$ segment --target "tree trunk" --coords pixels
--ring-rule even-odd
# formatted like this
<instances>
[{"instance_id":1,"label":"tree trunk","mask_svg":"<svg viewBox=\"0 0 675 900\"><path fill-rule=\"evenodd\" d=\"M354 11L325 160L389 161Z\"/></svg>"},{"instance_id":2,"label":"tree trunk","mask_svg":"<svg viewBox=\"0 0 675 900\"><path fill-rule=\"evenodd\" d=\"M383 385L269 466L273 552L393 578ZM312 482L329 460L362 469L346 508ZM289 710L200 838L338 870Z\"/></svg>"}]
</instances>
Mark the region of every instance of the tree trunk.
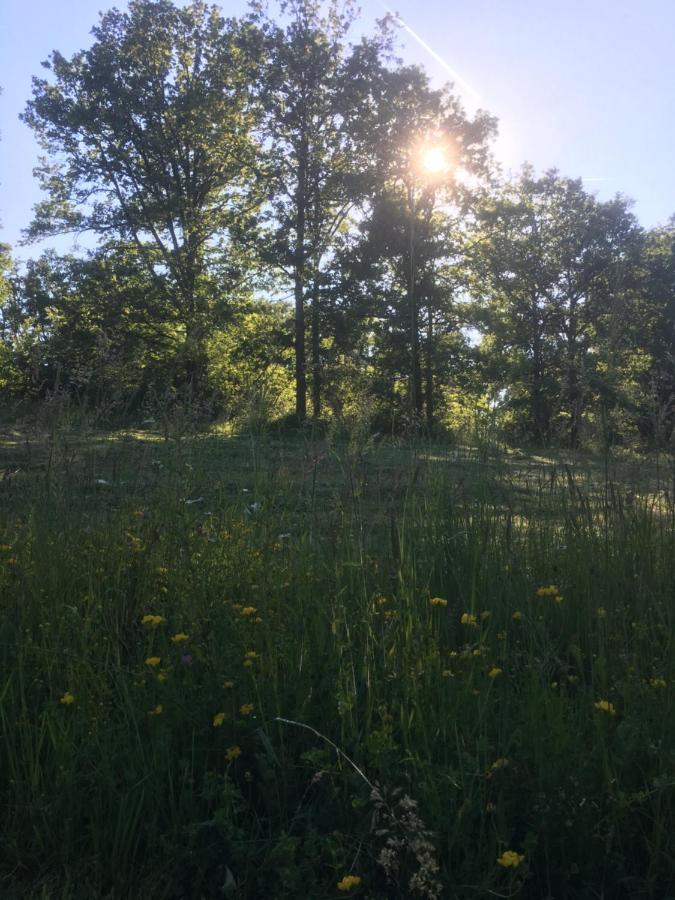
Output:
<instances>
[{"instance_id":1,"label":"tree trunk","mask_svg":"<svg viewBox=\"0 0 675 900\"><path fill-rule=\"evenodd\" d=\"M322 373L320 351L320 325L319 286L315 277L313 284L311 314L311 337L312 359L312 411L314 419L320 419L322 408Z\"/></svg>"},{"instance_id":2,"label":"tree trunk","mask_svg":"<svg viewBox=\"0 0 675 900\"><path fill-rule=\"evenodd\" d=\"M427 311L426 362L425 382L426 404L426 421L429 434L433 432L434 422L434 372L433 359L434 343L433 316L430 307Z\"/></svg>"},{"instance_id":3,"label":"tree trunk","mask_svg":"<svg viewBox=\"0 0 675 900\"><path fill-rule=\"evenodd\" d=\"M570 448L576 449L580 442L580 424L582 409L582 389L579 370L577 334L578 329L577 308L577 302L575 298L570 301L570 311L568 323L567 344L567 363L565 376L564 393L567 404L567 411L570 417L568 435Z\"/></svg>"},{"instance_id":4,"label":"tree trunk","mask_svg":"<svg viewBox=\"0 0 675 900\"><path fill-rule=\"evenodd\" d=\"M295 372L296 394L296 416L299 423L303 423L306 418L306 365L304 288L306 256L305 241L306 207L307 143L303 141L299 156L298 181L296 193L296 245L294 267L295 331Z\"/></svg>"},{"instance_id":5,"label":"tree trunk","mask_svg":"<svg viewBox=\"0 0 675 900\"><path fill-rule=\"evenodd\" d=\"M534 316L534 328L532 348L533 352L533 358L530 403L531 407L531 413L537 440L543 444L547 440L549 429L549 419L547 405L543 389L543 380L544 372L541 342L540 325L538 318Z\"/></svg>"},{"instance_id":6,"label":"tree trunk","mask_svg":"<svg viewBox=\"0 0 675 900\"><path fill-rule=\"evenodd\" d=\"M422 396L419 333L419 313L416 292L415 234L416 212L414 187L410 185L408 191L408 198L410 218L409 223L409 243L408 302L410 317L411 379L410 384L410 404L411 420L420 421L422 414Z\"/></svg>"}]
</instances>

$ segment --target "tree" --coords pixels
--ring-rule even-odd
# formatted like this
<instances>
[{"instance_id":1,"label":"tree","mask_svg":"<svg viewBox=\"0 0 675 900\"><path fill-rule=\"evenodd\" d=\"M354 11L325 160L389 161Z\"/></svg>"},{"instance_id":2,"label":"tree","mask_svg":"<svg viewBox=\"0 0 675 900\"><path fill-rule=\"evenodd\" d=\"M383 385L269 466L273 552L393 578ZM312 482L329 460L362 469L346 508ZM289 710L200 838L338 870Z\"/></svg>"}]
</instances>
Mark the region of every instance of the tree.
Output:
<instances>
[{"instance_id":1,"label":"tree","mask_svg":"<svg viewBox=\"0 0 675 900\"><path fill-rule=\"evenodd\" d=\"M634 414L639 432L657 445L672 444L675 433L675 216L666 226L655 228L646 233L633 286L634 302L630 317L624 317L623 326L624 339L619 358L620 372L624 389L623 404Z\"/></svg>"},{"instance_id":2,"label":"tree","mask_svg":"<svg viewBox=\"0 0 675 900\"><path fill-rule=\"evenodd\" d=\"M135 243L140 258L158 287L165 291L183 330L185 375L195 391L201 390L205 368L205 344L215 300L222 298L228 286L216 285L210 277L210 264L227 252L226 237L233 225L255 202L250 193L250 167L256 152L249 133L255 118L250 96L251 64L243 51L240 26L221 17L218 8L197 0L180 9L168 0L132 0L127 11L110 10L93 30L94 45L68 60L56 51L45 64L52 78L33 79L33 97L22 118L33 128L46 154L36 173L48 198L37 206L28 238L38 238L63 232L92 231L107 241L114 239Z\"/></svg>"},{"instance_id":3,"label":"tree","mask_svg":"<svg viewBox=\"0 0 675 900\"><path fill-rule=\"evenodd\" d=\"M265 64L260 71L259 98L265 114L260 132L268 207L261 243L263 260L293 282L296 407L297 420L304 421L307 411L306 307L310 308L313 416L318 417L322 409L322 383L320 287L322 266L351 208L368 193L368 176L372 177L373 138L368 127L376 100L374 94L388 40L386 29L372 39L365 39L353 48L344 43L353 19L352 4L331 0L324 16L318 0L284 0L280 11L289 18L283 27L257 12L252 21L262 30Z\"/></svg>"},{"instance_id":4,"label":"tree","mask_svg":"<svg viewBox=\"0 0 675 900\"><path fill-rule=\"evenodd\" d=\"M478 300L476 322L489 336L489 349L508 360L506 392L512 405L524 407L526 432L542 442L550 438L555 414L564 421L569 445L578 446L583 415L591 392L592 375L597 357L597 334L603 317L610 316L624 289L623 275L640 233L636 221L621 196L602 204L584 190L581 181L562 177L553 169L538 179L527 166L517 180L506 184L484 203L472 241L471 264L474 271L474 293Z\"/></svg>"},{"instance_id":5,"label":"tree","mask_svg":"<svg viewBox=\"0 0 675 900\"><path fill-rule=\"evenodd\" d=\"M456 352L456 341L447 339L456 328L456 317L452 308L453 270L460 245L456 237L475 193L469 175L481 181L489 172L488 142L495 129L495 120L481 111L471 120L449 88L433 91L424 72L414 66L382 71L372 129L377 177L373 193L355 235L348 236L337 266L346 273L338 293L361 305L362 314L370 317L374 341L372 356L387 374L389 402L400 405L401 393L407 393L409 422L434 427L440 377L447 374L446 361ZM355 285L346 285L353 278Z\"/></svg>"}]
</instances>

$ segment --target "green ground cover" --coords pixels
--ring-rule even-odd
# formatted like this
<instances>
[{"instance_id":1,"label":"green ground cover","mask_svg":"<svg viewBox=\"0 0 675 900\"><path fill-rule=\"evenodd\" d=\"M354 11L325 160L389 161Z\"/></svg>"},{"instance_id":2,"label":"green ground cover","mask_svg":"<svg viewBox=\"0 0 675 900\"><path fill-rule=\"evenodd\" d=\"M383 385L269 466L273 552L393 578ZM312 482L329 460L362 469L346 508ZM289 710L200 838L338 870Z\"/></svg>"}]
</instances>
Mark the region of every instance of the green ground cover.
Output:
<instances>
[{"instance_id":1,"label":"green ground cover","mask_svg":"<svg viewBox=\"0 0 675 900\"><path fill-rule=\"evenodd\" d=\"M0 439L0 897L288 898L622 898L675 896L675 717L670 715L675 681L675 514L672 465L669 460L495 453L421 442L208 436L171 441L149 434L4 431Z\"/></svg>"}]
</instances>

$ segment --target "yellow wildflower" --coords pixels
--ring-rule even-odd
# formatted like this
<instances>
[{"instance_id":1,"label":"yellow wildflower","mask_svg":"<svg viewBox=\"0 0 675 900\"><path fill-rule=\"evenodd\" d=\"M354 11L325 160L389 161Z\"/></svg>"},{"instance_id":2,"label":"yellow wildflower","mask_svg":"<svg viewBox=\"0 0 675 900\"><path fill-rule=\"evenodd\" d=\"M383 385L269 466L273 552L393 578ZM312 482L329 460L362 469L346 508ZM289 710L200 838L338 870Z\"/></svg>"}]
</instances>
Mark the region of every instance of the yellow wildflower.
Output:
<instances>
[{"instance_id":1,"label":"yellow wildflower","mask_svg":"<svg viewBox=\"0 0 675 900\"><path fill-rule=\"evenodd\" d=\"M161 672L157 674L157 678L158 682L163 683L167 682L168 676L166 672Z\"/></svg>"},{"instance_id":2,"label":"yellow wildflower","mask_svg":"<svg viewBox=\"0 0 675 900\"><path fill-rule=\"evenodd\" d=\"M477 617L470 613L466 612L461 615L461 624L471 626L476 628L478 624Z\"/></svg>"},{"instance_id":3,"label":"yellow wildflower","mask_svg":"<svg viewBox=\"0 0 675 900\"><path fill-rule=\"evenodd\" d=\"M226 762L230 762L238 758L242 753L241 749L237 744L227 749L225 756Z\"/></svg>"},{"instance_id":4,"label":"yellow wildflower","mask_svg":"<svg viewBox=\"0 0 675 900\"><path fill-rule=\"evenodd\" d=\"M181 632L174 635L171 638L172 643L177 644L188 641L189 639L189 635Z\"/></svg>"},{"instance_id":5,"label":"yellow wildflower","mask_svg":"<svg viewBox=\"0 0 675 900\"><path fill-rule=\"evenodd\" d=\"M488 673L488 677L491 679L494 679L501 675L503 671L501 667L493 666Z\"/></svg>"},{"instance_id":6,"label":"yellow wildflower","mask_svg":"<svg viewBox=\"0 0 675 900\"><path fill-rule=\"evenodd\" d=\"M229 680L225 680L223 684L223 688L227 690L233 689L234 685L234 681Z\"/></svg>"},{"instance_id":7,"label":"yellow wildflower","mask_svg":"<svg viewBox=\"0 0 675 900\"><path fill-rule=\"evenodd\" d=\"M244 668L245 667L250 668L253 666L253 661L250 659L245 659L243 663Z\"/></svg>"},{"instance_id":8,"label":"yellow wildflower","mask_svg":"<svg viewBox=\"0 0 675 900\"><path fill-rule=\"evenodd\" d=\"M241 615L245 617L249 617L255 615L257 608L253 606L246 606L241 609Z\"/></svg>"},{"instance_id":9,"label":"yellow wildflower","mask_svg":"<svg viewBox=\"0 0 675 900\"><path fill-rule=\"evenodd\" d=\"M547 586L543 586L537 589L536 594L539 597L555 597L560 594L559 589L556 585L549 585Z\"/></svg>"},{"instance_id":10,"label":"yellow wildflower","mask_svg":"<svg viewBox=\"0 0 675 900\"><path fill-rule=\"evenodd\" d=\"M652 688L661 689L665 689L667 685L666 681L661 677L652 677L649 683Z\"/></svg>"},{"instance_id":11,"label":"yellow wildflower","mask_svg":"<svg viewBox=\"0 0 675 900\"><path fill-rule=\"evenodd\" d=\"M606 700L600 700L594 704L595 708L599 710L607 713L612 716L616 715L616 710L613 704Z\"/></svg>"},{"instance_id":12,"label":"yellow wildflower","mask_svg":"<svg viewBox=\"0 0 675 900\"><path fill-rule=\"evenodd\" d=\"M430 604L433 606L445 607L449 604L447 600L439 597L435 597L430 599Z\"/></svg>"},{"instance_id":13,"label":"yellow wildflower","mask_svg":"<svg viewBox=\"0 0 675 900\"><path fill-rule=\"evenodd\" d=\"M607 616L607 612L605 608L603 607L598 607L596 610L596 614L599 619L605 619Z\"/></svg>"},{"instance_id":14,"label":"yellow wildflower","mask_svg":"<svg viewBox=\"0 0 675 900\"><path fill-rule=\"evenodd\" d=\"M337 890L346 892L351 890L351 889L359 886L361 882L361 878L359 876L349 875L345 875L337 884Z\"/></svg>"},{"instance_id":15,"label":"yellow wildflower","mask_svg":"<svg viewBox=\"0 0 675 900\"><path fill-rule=\"evenodd\" d=\"M143 551L145 546L142 539L128 532L126 535L129 540L131 547L133 551L139 553Z\"/></svg>"},{"instance_id":16,"label":"yellow wildflower","mask_svg":"<svg viewBox=\"0 0 675 900\"><path fill-rule=\"evenodd\" d=\"M256 651L250 650L252 651L247 651L245 654L245 659L248 659L253 660L258 658L258 654Z\"/></svg>"},{"instance_id":17,"label":"yellow wildflower","mask_svg":"<svg viewBox=\"0 0 675 900\"><path fill-rule=\"evenodd\" d=\"M146 659L145 662L149 667L154 668L160 665L161 661L161 658L157 656L153 656Z\"/></svg>"},{"instance_id":18,"label":"yellow wildflower","mask_svg":"<svg viewBox=\"0 0 675 900\"><path fill-rule=\"evenodd\" d=\"M522 618L522 612L518 611L515 611L512 615L512 619L515 621L520 621Z\"/></svg>"},{"instance_id":19,"label":"yellow wildflower","mask_svg":"<svg viewBox=\"0 0 675 900\"><path fill-rule=\"evenodd\" d=\"M155 628L165 621L164 617L160 615L153 615L149 614L144 616L141 620L141 624L149 628Z\"/></svg>"},{"instance_id":20,"label":"yellow wildflower","mask_svg":"<svg viewBox=\"0 0 675 900\"><path fill-rule=\"evenodd\" d=\"M163 706L159 703L154 709L150 711L149 715L155 716L160 715L162 714L163 710Z\"/></svg>"},{"instance_id":21,"label":"yellow wildflower","mask_svg":"<svg viewBox=\"0 0 675 900\"><path fill-rule=\"evenodd\" d=\"M221 727L225 720L225 712L220 712L215 715L213 719L213 727Z\"/></svg>"},{"instance_id":22,"label":"yellow wildflower","mask_svg":"<svg viewBox=\"0 0 675 900\"><path fill-rule=\"evenodd\" d=\"M68 706L72 705L75 701L75 697L70 691L66 691L62 697L61 697L59 702L64 705Z\"/></svg>"},{"instance_id":23,"label":"yellow wildflower","mask_svg":"<svg viewBox=\"0 0 675 900\"><path fill-rule=\"evenodd\" d=\"M249 716L253 711L255 707L251 704L244 704L240 706L239 712L243 716Z\"/></svg>"},{"instance_id":24,"label":"yellow wildflower","mask_svg":"<svg viewBox=\"0 0 675 900\"><path fill-rule=\"evenodd\" d=\"M516 868L522 863L525 857L524 854L519 854L515 851L511 850L506 850L496 860L499 865L507 868L511 867Z\"/></svg>"}]
</instances>

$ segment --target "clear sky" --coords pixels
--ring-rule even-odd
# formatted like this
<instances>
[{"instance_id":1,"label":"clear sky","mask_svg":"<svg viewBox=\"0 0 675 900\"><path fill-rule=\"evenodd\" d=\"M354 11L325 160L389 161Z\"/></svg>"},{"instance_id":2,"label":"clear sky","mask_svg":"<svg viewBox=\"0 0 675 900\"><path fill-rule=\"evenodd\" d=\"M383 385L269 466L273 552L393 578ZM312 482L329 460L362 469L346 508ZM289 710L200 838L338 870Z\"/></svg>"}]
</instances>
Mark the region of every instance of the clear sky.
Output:
<instances>
[{"instance_id":1,"label":"clear sky","mask_svg":"<svg viewBox=\"0 0 675 900\"><path fill-rule=\"evenodd\" d=\"M527 159L539 170L557 166L564 175L587 178L587 187L604 199L620 191L633 198L639 219L648 227L666 221L675 211L675 51L675 0L361 0L364 30L389 7L399 13L407 28L401 28L402 56L408 61L422 63L437 84L452 79L470 111L479 105L499 117L501 134L495 152L506 168L516 168ZM0 0L0 127L2 134L0 146L0 241L16 244L39 195L32 173L38 151L31 132L17 118L30 94L31 75L41 75L40 62L55 48L67 56L88 45L99 11L115 4L106 0ZM246 0L222 2L225 15L242 13ZM17 253L24 258L36 250L22 247Z\"/></svg>"}]
</instances>

